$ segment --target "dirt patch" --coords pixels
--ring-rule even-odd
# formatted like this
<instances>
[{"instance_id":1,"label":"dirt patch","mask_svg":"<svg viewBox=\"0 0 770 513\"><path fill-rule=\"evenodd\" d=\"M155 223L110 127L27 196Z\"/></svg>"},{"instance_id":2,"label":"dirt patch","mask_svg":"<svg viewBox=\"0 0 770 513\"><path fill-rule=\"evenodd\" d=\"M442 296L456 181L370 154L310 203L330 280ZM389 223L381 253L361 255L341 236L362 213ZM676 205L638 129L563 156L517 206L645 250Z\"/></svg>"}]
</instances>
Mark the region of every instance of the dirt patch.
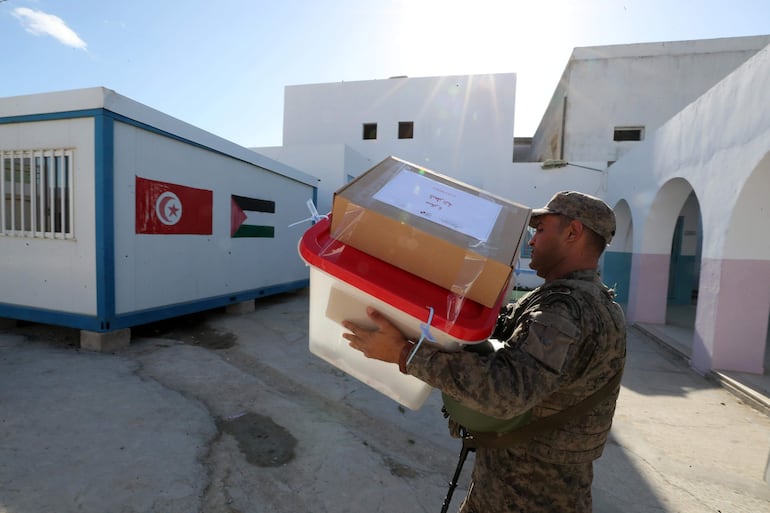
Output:
<instances>
[{"instance_id":1,"label":"dirt patch","mask_svg":"<svg viewBox=\"0 0 770 513\"><path fill-rule=\"evenodd\" d=\"M40 324L21 320L16 322L16 326L12 331L17 334L21 335L32 341L39 342L44 342L56 346L79 347L80 343L80 331L79 329L50 325Z\"/></svg>"},{"instance_id":2,"label":"dirt patch","mask_svg":"<svg viewBox=\"0 0 770 513\"><path fill-rule=\"evenodd\" d=\"M290 462L294 457L294 450L298 442L291 433L283 427L277 424L269 417L253 413L246 413L241 415L218 420L218 424L220 429L234 437L249 463L261 467L276 467Z\"/></svg>"},{"instance_id":3,"label":"dirt patch","mask_svg":"<svg viewBox=\"0 0 770 513\"><path fill-rule=\"evenodd\" d=\"M235 334L229 332L216 330L206 325L207 316L205 312L160 321L132 328L132 337L143 338L162 338L174 340L187 344L199 346L214 350L228 349L235 345L237 338Z\"/></svg>"},{"instance_id":4,"label":"dirt patch","mask_svg":"<svg viewBox=\"0 0 770 513\"><path fill-rule=\"evenodd\" d=\"M237 337L234 333L214 329L206 325L207 312L194 314L172 318L131 328L131 338L163 338L215 350L227 349L236 345ZM18 320L14 329L8 331L24 336L32 341L44 342L57 346L80 347L80 330L78 329Z\"/></svg>"},{"instance_id":5,"label":"dirt patch","mask_svg":"<svg viewBox=\"0 0 770 513\"><path fill-rule=\"evenodd\" d=\"M385 465L390 469L391 474L398 477L413 478L419 476L416 470L409 466L401 463L390 457L385 457L384 460Z\"/></svg>"}]
</instances>

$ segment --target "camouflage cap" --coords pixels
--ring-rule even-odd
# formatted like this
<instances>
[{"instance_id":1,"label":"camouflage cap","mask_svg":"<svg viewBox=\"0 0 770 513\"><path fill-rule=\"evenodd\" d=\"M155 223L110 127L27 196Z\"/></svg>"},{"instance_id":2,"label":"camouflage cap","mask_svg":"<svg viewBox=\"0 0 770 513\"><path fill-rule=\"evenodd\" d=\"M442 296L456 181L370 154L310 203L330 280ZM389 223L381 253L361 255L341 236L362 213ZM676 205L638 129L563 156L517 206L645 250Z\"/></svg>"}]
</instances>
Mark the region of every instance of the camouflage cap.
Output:
<instances>
[{"instance_id":1,"label":"camouflage cap","mask_svg":"<svg viewBox=\"0 0 770 513\"><path fill-rule=\"evenodd\" d=\"M581 221L584 225L605 239L606 244L609 245L615 233L616 225L615 216L611 208L601 199L575 191L563 191L555 194L544 208L533 209L531 213L530 225L534 226L535 218L547 214L560 214L573 219Z\"/></svg>"}]
</instances>

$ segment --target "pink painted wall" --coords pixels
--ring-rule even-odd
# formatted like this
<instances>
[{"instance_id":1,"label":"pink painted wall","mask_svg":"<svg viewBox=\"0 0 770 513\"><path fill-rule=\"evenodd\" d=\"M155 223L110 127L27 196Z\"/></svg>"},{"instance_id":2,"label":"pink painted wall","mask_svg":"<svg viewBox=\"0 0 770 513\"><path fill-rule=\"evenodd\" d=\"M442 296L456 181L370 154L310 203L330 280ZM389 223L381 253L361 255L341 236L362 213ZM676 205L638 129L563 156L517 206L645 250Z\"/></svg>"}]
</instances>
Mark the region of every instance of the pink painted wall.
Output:
<instances>
[{"instance_id":1,"label":"pink painted wall","mask_svg":"<svg viewBox=\"0 0 770 513\"><path fill-rule=\"evenodd\" d=\"M638 322L645 323L666 324L666 313L668 286L668 278L670 255L666 254L644 254L634 253L632 257L631 268L630 291L627 316L629 324Z\"/></svg>"},{"instance_id":2,"label":"pink painted wall","mask_svg":"<svg viewBox=\"0 0 770 513\"><path fill-rule=\"evenodd\" d=\"M723 260L703 258L701 265L701 274L692 359L692 366L701 371L714 369L762 374L768 331L768 313L770 309L770 260Z\"/></svg>"}]
</instances>

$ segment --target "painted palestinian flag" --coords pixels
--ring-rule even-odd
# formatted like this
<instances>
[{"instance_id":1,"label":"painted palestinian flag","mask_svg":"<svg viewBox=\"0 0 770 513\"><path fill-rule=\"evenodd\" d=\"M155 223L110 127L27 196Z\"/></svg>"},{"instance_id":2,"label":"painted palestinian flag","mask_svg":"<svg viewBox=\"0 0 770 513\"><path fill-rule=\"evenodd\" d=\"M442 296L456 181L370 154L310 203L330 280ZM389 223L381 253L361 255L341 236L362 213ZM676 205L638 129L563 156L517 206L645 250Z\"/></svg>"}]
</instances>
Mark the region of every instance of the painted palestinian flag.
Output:
<instances>
[{"instance_id":1,"label":"painted palestinian flag","mask_svg":"<svg viewBox=\"0 0 770 513\"><path fill-rule=\"evenodd\" d=\"M244 197L243 196L231 195L231 237L236 238L252 237L269 238L274 238L275 232L273 217L275 213L275 202L267 200Z\"/></svg>"}]
</instances>

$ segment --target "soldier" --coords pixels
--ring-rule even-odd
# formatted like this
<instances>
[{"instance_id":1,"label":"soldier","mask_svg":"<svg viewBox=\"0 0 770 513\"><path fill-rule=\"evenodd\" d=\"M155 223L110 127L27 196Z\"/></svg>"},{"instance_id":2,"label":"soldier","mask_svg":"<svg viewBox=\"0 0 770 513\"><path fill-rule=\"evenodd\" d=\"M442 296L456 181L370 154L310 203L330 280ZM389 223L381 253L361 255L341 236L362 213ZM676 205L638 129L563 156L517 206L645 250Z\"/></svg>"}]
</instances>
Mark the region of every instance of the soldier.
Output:
<instances>
[{"instance_id":1,"label":"soldier","mask_svg":"<svg viewBox=\"0 0 770 513\"><path fill-rule=\"evenodd\" d=\"M415 376L464 406L491 417L505 419L529 413L535 422L575 405L589 397L595 398L589 409L527 439L502 447L478 447L469 491L459 510L464 513L561 512L587 513L592 511L591 487L593 476L593 461L601 455L608 436L620 387L618 379L624 365L626 350L626 326L621 308L613 299L615 294L600 281L597 261L615 233L615 216L602 200L575 191L557 192L544 208L533 210L529 224L536 230L529 243L532 248L531 266L546 283L502 310L492 337L505 343L501 348L488 354L468 351L448 352L427 343L416 348L387 319L372 309L368 313L379 329L370 331L349 322L343 324L350 332L343 335L353 347L368 357L399 365L401 371Z\"/></svg>"}]
</instances>

